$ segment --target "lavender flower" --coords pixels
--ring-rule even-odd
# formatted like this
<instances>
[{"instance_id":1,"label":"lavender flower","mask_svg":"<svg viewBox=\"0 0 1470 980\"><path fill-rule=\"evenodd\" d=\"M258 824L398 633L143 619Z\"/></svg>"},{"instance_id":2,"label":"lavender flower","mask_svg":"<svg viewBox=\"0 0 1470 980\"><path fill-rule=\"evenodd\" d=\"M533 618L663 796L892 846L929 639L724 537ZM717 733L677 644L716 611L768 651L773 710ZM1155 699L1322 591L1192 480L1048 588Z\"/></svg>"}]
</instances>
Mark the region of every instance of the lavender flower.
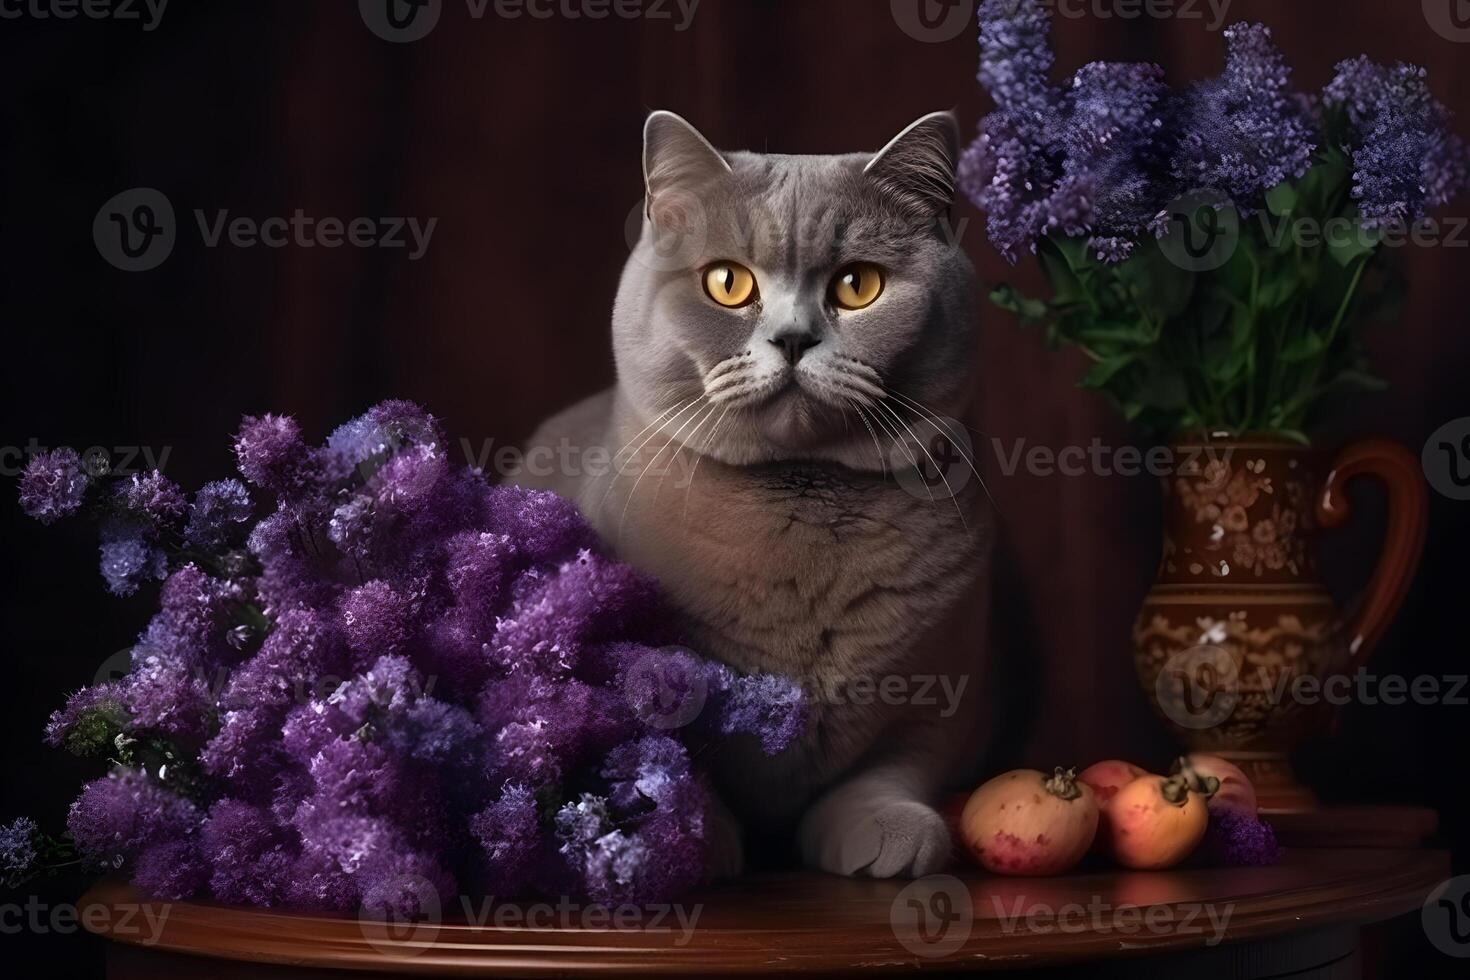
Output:
<instances>
[{"instance_id":1,"label":"lavender flower","mask_svg":"<svg viewBox=\"0 0 1470 980\"><path fill-rule=\"evenodd\" d=\"M10 888L30 874L38 856L39 828L33 819L21 817L0 828L0 883Z\"/></svg>"},{"instance_id":2,"label":"lavender flower","mask_svg":"<svg viewBox=\"0 0 1470 980\"><path fill-rule=\"evenodd\" d=\"M115 738L129 722L119 686L114 683L103 683L77 691L69 696L64 707L52 713L45 728L45 742L54 747L64 747L78 756L99 754L111 748Z\"/></svg>"},{"instance_id":3,"label":"lavender flower","mask_svg":"<svg viewBox=\"0 0 1470 980\"><path fill-rule=\"evenodd\" d=\"M146 580L163 580L167 571L167 555L156 545L152 528L147 524L113 517L103 523L100 530L100 569L110 592L120 596L132 595Z\"/></svg>"},{"instance_id":4,"label":"lavender flower","mask_svg":"<svg viewBox=\"0 0 1470 980\"><path fill-rule=\"evenodd\" d=\"M491 877L486 886L490 894L518 894L526 890L538 865L544 858L544 847L535 798L527 788L518 784L508 784L494 803L472 816L469 824L471 833L484 851Z\"/></svg>"},{"instance_id":5,"label":"lavender flower","mask_svg":"<svg viewBox=\"0 0 1470 980\"><path fill-rule=\"evenodd\" d=\"M1421 219L1429 209L1446 203L1470 188L1470 155L1463 141L1447 129L1450 113L1428 90L1424 69L1403 62L1390 69L1362 57L1342 62L1322 98L1326 106L1344 109L1351 129L1346 143L1353 159L1354 193L1367 228L1409 224Z\"/></svg>"},{"instance_id":6,"label":"lavender flower","mask_svg":"<svg viewBox=\"0 0 1470 980\"><path fill-rule=\"evenodd\" d=\"M181 840L166 840L144 847L137 858L133 875L134 884L144 894L168 901L181 901L192 897L207 885L210 875L210 868L200 851L196 840L189 838Z\"/></svg>"},{"instance_id":7,"label":"lavender flower","mask_svg":"<svg viewBox=\"0 0 1470 980\"><path fill-rule=\"evenodd\" d=\"M323 449L306 447L294 422L273 415L244 421L235 445L242 474L277 499L277 509L251 524L250 494L238 480L210 484L191 501L156 474L126 482L109 498L120 512L104 528L104 571L116 592L167 574L155 613L135 644L128 676L74 694L48 724L47 741L87 753L116 751L147 763L90 783L71 810L71 831L88 860L130 870L140 891L174 900L202 894L217 901L399 916L420 915L470 881L482 881L504 896L550 889L606 900L664 899L704 876L707 793L683 743L640 720L623 678L627 658L658 650L669 631L653 581L609 557L574 505L552 494L489 486L482 474L451 463L433 418L407 402L387 402L336 431ZM774 678L746 678L681 651L712 705L695 728L700 739L750 731L773 753L797 736L806 716L794 685ZM170 566L159 541L176 541L180 524L189 562ZM250 560L235 550L247 538Z\"/></svg>"},{"instance_id":8,"label":"lavender flower","mask_svg":"<svg viewBox=\"0 0 1470 980\"><path fill-rule=\"evenodd\" d=\"M19 496L21 507L27 515L48 525L61 518L75 513L82 505L89 482L89 478L80 456L72 449L64 447L34 455L28 463L19 481Z\"/></svg>"},{"instance_id":9,"label":"lavender flower","mask_svg":"<svg viewBox=\"0 0 1470 980\"><path fill-rule=\"evenodd\" d=\"M220 548L241 527L248 521L252 513L252 505L247 488L237 480L227 479L208 483L198 491L190 507L188 519L184 532L185 541L197 549L208 550Z\"/></svg>"},{"instance_id":10,"label":"lavender flower","mask_svg":"<svg viewBox=\"0 0 1470 980\"><path fill-rule=\"evenodd\" d=\"M1201 849L1211 862L1225 866L1262 866L1278 863L1283 853L1272 828L1266 821L1230 812L1211 815L1207 835Z\"/></svg>"},{"instance_id":11,"label":"lavender flower","mask_svg":"<svg viewBox=\"0 0 1470 980\"><path fill-rule=\"evenodd\" d=\"M996 102L959 162L958 184L986 215L989 238L1012 263L1046 237L1085 239L1089 253L1105 264L1126 261L1148 234L1163 235L1170 204L1188 191L1209 190L1226 194L1244 215L1263 207L1268 191L1307 175L1325 138L1335 137L1321 109L1344 108L1348 123L1344 145L1353 161L1354 195L1366 227L1411 222L1470 188L1470 149L1448 129L1449 113L1428 93L1422 70L1406 64L1390 69L1362 58L1343 62L1320 104L1291 88L1289 67L1263 24L1237 24L1228 28L1225 72L1174 94L1166 88L1158 66L1110 63L1087 64L1064 89L1052 85L1048 14L1034 0L986 0L980 6L979 80Z\"/></svg>"},{"instance_id":12,"label":"lavender flower","mask_svg":"<svg viewBox=\"0 0 1470 980\"><path fill-rule=\"evenodd\" d=\"M1227 29L1228 54L1225 75L1200 84L1185 94L1176 111L1181 132L1171 171L1182 189L1209 188L1227 193L1245 213L1261 206L1265 192L1286 180L1305 175L1316 147L1315 127L1300 98L1289 87L1290 72L1267 27L1259 24L1238 24Z\"/></svg>"},{"instance_id":13,"label":"lavender flower","mask_svg":"<svg viewBox=\"0 0 1470 980\"><path fill-rule=\"evenodd\" d=\"M187 499L181 488L157 471L152 471L146 474L130 476L117 489L116 494L119 504L138 518L152 523L157 526L169 526L179 520L189 507Z\"/></svg>"},{"instance_id":14,"label":"lavender flower","mask_svg":"<svg viewBox=\"0 0 1470 980\"><path fill-rule=\"evenodd\" d=\"M258 417L246 417L236 438L234 446L240 472L250 482L283 498L296 498L310 488L318 477L319 462L303 441L298 424L292 418L268 414Z\"/></svg>"},{"instance_id":15,"label":"lavender flower","mask_svg":"<svg viewBox=\"0 0 1470 980\"><path fill-rule=\"evenodd\" d=\"M81 854L90 861L105 867L119 867L148 845L191 834L197 825L198 815L193 804L159 786L139 770L121 769L88 784L69 812L68 827Z\"/></svg>"}]
</instances>

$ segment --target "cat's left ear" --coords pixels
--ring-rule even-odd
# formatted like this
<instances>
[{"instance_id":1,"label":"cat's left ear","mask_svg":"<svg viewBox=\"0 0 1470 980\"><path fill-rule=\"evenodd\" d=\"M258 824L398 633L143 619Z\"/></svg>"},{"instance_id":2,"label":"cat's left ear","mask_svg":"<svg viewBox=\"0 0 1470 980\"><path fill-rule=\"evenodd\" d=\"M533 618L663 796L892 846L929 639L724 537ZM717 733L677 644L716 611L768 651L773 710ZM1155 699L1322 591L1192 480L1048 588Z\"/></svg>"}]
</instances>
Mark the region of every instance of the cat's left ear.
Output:
<instances>
[{"instance_id":1,"label":"cat's left ear","mask_svg":"<svg viewBox=\"0 0 1470 980\"><path fill-rule=\"evenodd\" d=\"M646 190L645 212L651 217L659 199L675 188L695 189L702 183L732 172L729 163L694 126L678 115L663 109L652 113L644 124L644 171Z\"/></svg>"},{"instance_id":2,"label":"cat's left ear","mask_svg":"<svg viewBox=\"0 0 1470 980\"><path fill-rule=\"evenodd\" d=\"M900 200L907 209L924 219L933 218L948 210L954 199L960 136L957 120L952 112L935 112L920 118L904 130L874 156L864 172L882 188Z\"/></svg>"}]
</instances>

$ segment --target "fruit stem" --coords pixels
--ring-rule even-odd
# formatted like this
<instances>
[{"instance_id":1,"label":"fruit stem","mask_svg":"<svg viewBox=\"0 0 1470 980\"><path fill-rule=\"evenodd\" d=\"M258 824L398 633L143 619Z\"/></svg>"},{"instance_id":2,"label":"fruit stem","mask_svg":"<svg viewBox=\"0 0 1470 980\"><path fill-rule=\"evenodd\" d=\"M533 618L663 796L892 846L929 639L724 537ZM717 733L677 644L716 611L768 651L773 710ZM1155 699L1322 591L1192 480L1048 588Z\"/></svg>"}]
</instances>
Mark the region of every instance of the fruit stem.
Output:
<instances>
[{"instance_id":1,"label":"fruit stem","mask_svg":"<svg viewBox=\"0 0 1470 980\"><path fill-rule=\"evenodd\" d=\"M1186 778L1179 773L1162 780L1160 788L1161 794L1166 802L1176 806L1183 806L1187 800L1191 788Z\"/></svg>"},{"instance_id":2,"label":"fruit stem","mask_svg":"<svg viewBox=\"0 0 1470 980\"><path fill-rule=\"evenodd\" d=\"M1174 777L1183 779L1187 784L1189 789L1202 794L1208 799L1217 792L1221 784L1220 780L1216 777L1202 775L1189 763L1187 757L1179 757L1173 768Z\"/></svg>"},{"instance_id":3,"label":"fruit stem","mask_svg":"<svg viewBox=\"0 0 1470 980\"><path fill-rule=\"evenodd\" d=\"M1081 791L1077 784L1075 768L1064 769L1060 767L1055 767L1054 775L1044 780L1044 787L1047 792L1063 800L1073 800L1081 796Z\"/></svg>"}]
</instances>

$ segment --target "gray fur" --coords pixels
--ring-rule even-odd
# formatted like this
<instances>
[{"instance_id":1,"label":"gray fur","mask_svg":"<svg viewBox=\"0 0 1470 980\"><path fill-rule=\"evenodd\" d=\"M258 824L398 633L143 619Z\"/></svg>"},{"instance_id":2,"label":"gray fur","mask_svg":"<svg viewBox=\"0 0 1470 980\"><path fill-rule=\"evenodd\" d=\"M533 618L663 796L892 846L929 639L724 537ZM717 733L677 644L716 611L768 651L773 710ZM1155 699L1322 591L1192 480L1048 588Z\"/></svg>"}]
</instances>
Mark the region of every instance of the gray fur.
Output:
<instances>
[{"instance_id":1,"label":"gray fur","mask_svg":"<svg viewBox=\"0 0 1470 980\"><path fill-rule=\"evenodd\" d=\"M983 492L974 480L954 499L923 499L904 490L886 470L898 459L892 439L917 413L892 391L950 417L963 418L971 390L976 284L973 269L942 223L953 193L957 130L949 114L926 115L878 153L804 157L716 151L687 123L670 113L654 113L645 129L646 216L641 237L625 269L612 318L619 384L549 420L531 445L599 447L618 455L619 469L520 479L568 494L625 559L658 576L683 622L690 646L744 671L771 671L800 679L818 697L813 725L799 744L773 759L738 741L713 760L724 799L741 823L767 830L794 830L808 864L844 874L923 875L947 862L951 841L933 806L945 783L978 751L980 575L990 536ZM722 259L737 261L755 272L761 299L742 310L719 307L704 292L700 270ZM828 285L838 269L856 260L885 268L885 292L866 310L842 311L829 302ZM857 692L896 676L914 690L929 677L966 685L951 714L929 703L861 703ZM714 836L725 871L740 865L740 833L722 818ZM817 341L794 365L771 340L787 330ZM948 642L963 623L969 644Z\"/></svg>"}]
</instances>

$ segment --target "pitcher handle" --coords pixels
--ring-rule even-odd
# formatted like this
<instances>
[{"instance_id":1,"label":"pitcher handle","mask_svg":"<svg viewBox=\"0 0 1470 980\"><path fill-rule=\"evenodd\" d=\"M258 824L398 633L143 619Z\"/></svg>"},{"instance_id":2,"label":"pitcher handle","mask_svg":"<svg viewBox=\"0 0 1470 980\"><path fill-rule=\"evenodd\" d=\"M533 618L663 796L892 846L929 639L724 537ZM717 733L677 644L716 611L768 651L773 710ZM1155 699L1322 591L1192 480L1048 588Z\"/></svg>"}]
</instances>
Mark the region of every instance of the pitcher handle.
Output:
<instances>
[{"instance_id":1,"label":"pitcher handle","mask_svg":"<svg viewBox=\"0 0 1470 980\"><path fill-rule=\"evenodd\" d=\"M1354 614L1347 626L1348 654L1355 669L1366 662L1400 608L1417 568L1425 542L1428 505L1427 492L1419 459L1396 442L1374 436L1349 445L1336 456L1316 506L1317 523L1326 528L1342 527L1351 517L1351 506L1345 491L1347 484L1361 474L1377 476L1387 489L1387 526L1379 561Z\"/></svg>"}]
</instances>

